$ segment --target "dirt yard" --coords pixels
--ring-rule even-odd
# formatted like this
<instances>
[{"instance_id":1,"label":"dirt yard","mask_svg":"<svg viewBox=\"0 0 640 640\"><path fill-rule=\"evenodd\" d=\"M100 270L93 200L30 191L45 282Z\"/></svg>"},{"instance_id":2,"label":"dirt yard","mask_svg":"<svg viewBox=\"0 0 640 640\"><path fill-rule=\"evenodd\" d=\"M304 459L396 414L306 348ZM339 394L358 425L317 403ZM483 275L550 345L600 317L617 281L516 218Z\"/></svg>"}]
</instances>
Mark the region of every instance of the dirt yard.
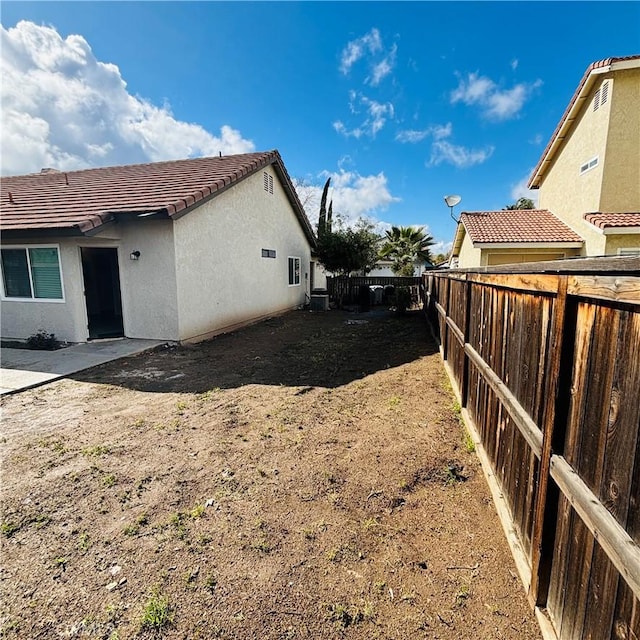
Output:
<instances>
[{"instance_id":1,"label":"dirt yard","mask_svg":"<svg viewBox=\"0 0 640 640\"><path fill-rule=\"evenodd\" d=\"M298 311L192 347L165 347L2 399L2 492L0 622L3 638L55 638L294 639L303 638L404 639L539 639L541 635L522 589L480 467L465 438L439 356L420 311L398 318L385 311L359 315L336 311L316 314Z\"/></svg>"}]
</instances>

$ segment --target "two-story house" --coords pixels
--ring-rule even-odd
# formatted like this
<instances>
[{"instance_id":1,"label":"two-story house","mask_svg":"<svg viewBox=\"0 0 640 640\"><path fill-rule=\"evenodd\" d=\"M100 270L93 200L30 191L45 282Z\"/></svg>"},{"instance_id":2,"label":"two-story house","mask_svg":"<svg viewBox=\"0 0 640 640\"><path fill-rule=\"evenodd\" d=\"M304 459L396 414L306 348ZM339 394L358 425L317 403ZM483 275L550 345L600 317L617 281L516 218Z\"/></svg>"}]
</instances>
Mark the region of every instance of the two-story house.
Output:
<instances>
[{"instance_id":1,"label":"two-story house","mask_svg":"<svg viewBox=\"0 0 640 640\"><path fill-rule=\"evenodd\" d=\"M596 61L588 67L532 174L528 187L539 190L538 208L534 210L479 212L463 212L457 227L451 261L461 267L467 267L560 258L576 255L612 255L640 253L640 55Z\"/></svg>"}]
</instances>

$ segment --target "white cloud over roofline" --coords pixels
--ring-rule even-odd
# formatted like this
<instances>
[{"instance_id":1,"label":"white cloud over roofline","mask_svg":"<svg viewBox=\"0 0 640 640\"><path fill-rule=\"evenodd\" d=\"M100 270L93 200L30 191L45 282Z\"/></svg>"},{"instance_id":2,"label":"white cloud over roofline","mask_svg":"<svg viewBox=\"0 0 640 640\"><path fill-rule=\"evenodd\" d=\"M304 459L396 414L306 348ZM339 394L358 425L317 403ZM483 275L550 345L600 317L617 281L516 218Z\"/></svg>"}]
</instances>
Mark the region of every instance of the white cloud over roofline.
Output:
<instances>
[{"instance_id":1,"label":"white cloud over roofline","mask_svg":"<svg viewBox=\"0 0 640 640\"><path fill-rule=\"evenodd\" d=\"M376 216L390 205L401 200L391 194L385 172L364 176L355 171L341 169L335 172L324 171L319 177L322 184L316 184L304 181L294 180L308 217L315 229L317 223L322 189L327 178L331 177L331 186L328 199L333 201L333 208L335 216L347 226L353 226L361 218L368 219L377 225L382 224L384 229L388 225L379 222Z\"/></svg>"},{"instance_id":2,"label":"white cloud over roofline","mask_svg":"<svg viewBox=\"0 0 640 640\"><path fill-rule=\"evenodd\" d=\"M1 171L4 175L37 172L43 167L54 167L62 170L213 155L251 152L255 150L253 142L228 125L221 126L219 134L214 136L199 125L178 120L174 116L169 105L157 106L142 98L130 94L117 66L97 60L86 40L81 35L70 35L63 39L53 27L22 21L12 28L0 27L3 126L0 135L2 150Z\"/></svg>"}]
</instances>

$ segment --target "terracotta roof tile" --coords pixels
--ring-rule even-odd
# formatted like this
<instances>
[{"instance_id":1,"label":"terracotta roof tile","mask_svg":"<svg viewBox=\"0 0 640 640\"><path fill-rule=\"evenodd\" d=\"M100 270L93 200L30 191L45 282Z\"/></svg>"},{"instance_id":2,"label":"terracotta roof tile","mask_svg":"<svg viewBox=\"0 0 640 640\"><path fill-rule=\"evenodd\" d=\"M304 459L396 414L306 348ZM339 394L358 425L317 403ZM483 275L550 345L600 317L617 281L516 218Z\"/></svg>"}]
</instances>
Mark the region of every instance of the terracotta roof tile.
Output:
<instances>
[{"instance_id":1,"label":"terracotta roof tile","mask_svg":"<svg viewBox=\"0 0 640 640\"><path fill-rule=\"evenodd\" d=\"M586 221L601 229L609 228L634 227L640 227L640 212L618 213L607 213L596 212L584 214L584 217Z\"/></svg>"},{"instance_id":2,"label":"terracotta roof tile","mask_svg":"<svg viewBox=\"0 0 640 640\"><path fill-rule=\"evenodd\" d=\"M190 207L207 198L220 192L247 176L269 165L273 164L309 241L315 243L313 232L278 151L263 152L91 169L67 172L47 171L36 174L0 178L0 230L13 232L63 229L72 233L85 233L113 220L121 213L158 213L173 217L186 213Z\"/></svg>"},{"instance_id":3,"label":"terracotta roof tile","mask_svg":"<svg viewBox=\"0 0 640 640\"><path fill-rule=\"evenodd\" d=\"M460 221L464 226L473 243L532 243L583 242L582 238L548 210L533 209L535 210L511 210L463 212L460 217Z\"/></svg>"}]
</instances>

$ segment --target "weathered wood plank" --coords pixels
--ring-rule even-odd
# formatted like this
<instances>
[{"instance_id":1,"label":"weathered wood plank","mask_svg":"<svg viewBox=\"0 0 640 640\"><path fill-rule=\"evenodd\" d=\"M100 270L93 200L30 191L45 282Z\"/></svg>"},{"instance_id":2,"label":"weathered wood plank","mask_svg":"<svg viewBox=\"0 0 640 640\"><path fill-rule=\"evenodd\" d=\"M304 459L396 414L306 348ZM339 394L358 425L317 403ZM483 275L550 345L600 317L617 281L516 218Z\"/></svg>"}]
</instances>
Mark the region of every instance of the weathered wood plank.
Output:
<instances>
[{"instance_id":1,"label":"weathered wood plank","mask_svg":"<svg viewBox=\"0 0 640 640\"><path fill-rule=\"evenodd\" d=\"M601 546L636 596L640 598L640 548L626 531L607 510L564 458L560 456L554 455L551 460L551 475L591 533Z\"/></svg>"},{"instance_id":2,"label":"weathered wood plank","mask_svg":"<svg viewBox=\"0 0 640 640\"><path fill-rule=\"evenodd\" d=\"M533 605L544 606L548 598L553 550L556 534L556 520L558 507L557 492L549 491L549 471L557 419L562 422L564 412L562 408L564 401L561 397L567 386L566 375L562 375L563 353L566 332L565 327L567 295L567 278L562 277L558 282L557 296L553 305L553 316L550 327L550 340L546 365L546 375L541 378L540 391L546 399L542 413L543 442L537 481L537 492L534 509L532 541L532 578L529 596ZM565 353L564 364L572 358Z\"/></svg>"},{"instance_id":3,"label":"weathered wood plank","mask_svg":"<svg viewBox=\"0 0 640 640\"><path fill-rule=\"evenodd\" d=\"M509 274L511 275L494 274L490 275L484 274L468 274L468 278L472 281L485 285L524 292L529 292L553 294L557 291L558 275L540 275L527 273L523 275Z\"/></svg>"},{"instance_id":4,"label":"weathered wood plank","mask_svg":"<svg viewBox=\"0 0 640 640\"><path fill-rule=\"evenodd\" d=\"M568 291L569 295L635 305L640 304L640 276L614 276L602 275L586 276L569 276L569 282Z\"/></svg>"},{"instance_id":5,"label":"weathered wood plank","mask_svg":"<svg viewBox=\"0 0 640 640\"><path fill-rule=\"evenodd\" d=\"M616 610L614 614L612 638L616 640L637 640L640 636L640 599L634 594L625 581L621 580L619 582L616 603Z\"/></svg>"},{"instance_id":6,"label":"weathered wood plank","mask_svg":"<svg viewBox=\"0 0 640 640\"><path fill-rule=\"evenodd\" d=\"M465 350L473 363L481 373L485 379L504 404L512 418L531 448L535 455L539 458L542 450L542 432L522 407L512 393L502 381L497 376L471 345L467 344Z\"/></svg>"}]
</instances>

